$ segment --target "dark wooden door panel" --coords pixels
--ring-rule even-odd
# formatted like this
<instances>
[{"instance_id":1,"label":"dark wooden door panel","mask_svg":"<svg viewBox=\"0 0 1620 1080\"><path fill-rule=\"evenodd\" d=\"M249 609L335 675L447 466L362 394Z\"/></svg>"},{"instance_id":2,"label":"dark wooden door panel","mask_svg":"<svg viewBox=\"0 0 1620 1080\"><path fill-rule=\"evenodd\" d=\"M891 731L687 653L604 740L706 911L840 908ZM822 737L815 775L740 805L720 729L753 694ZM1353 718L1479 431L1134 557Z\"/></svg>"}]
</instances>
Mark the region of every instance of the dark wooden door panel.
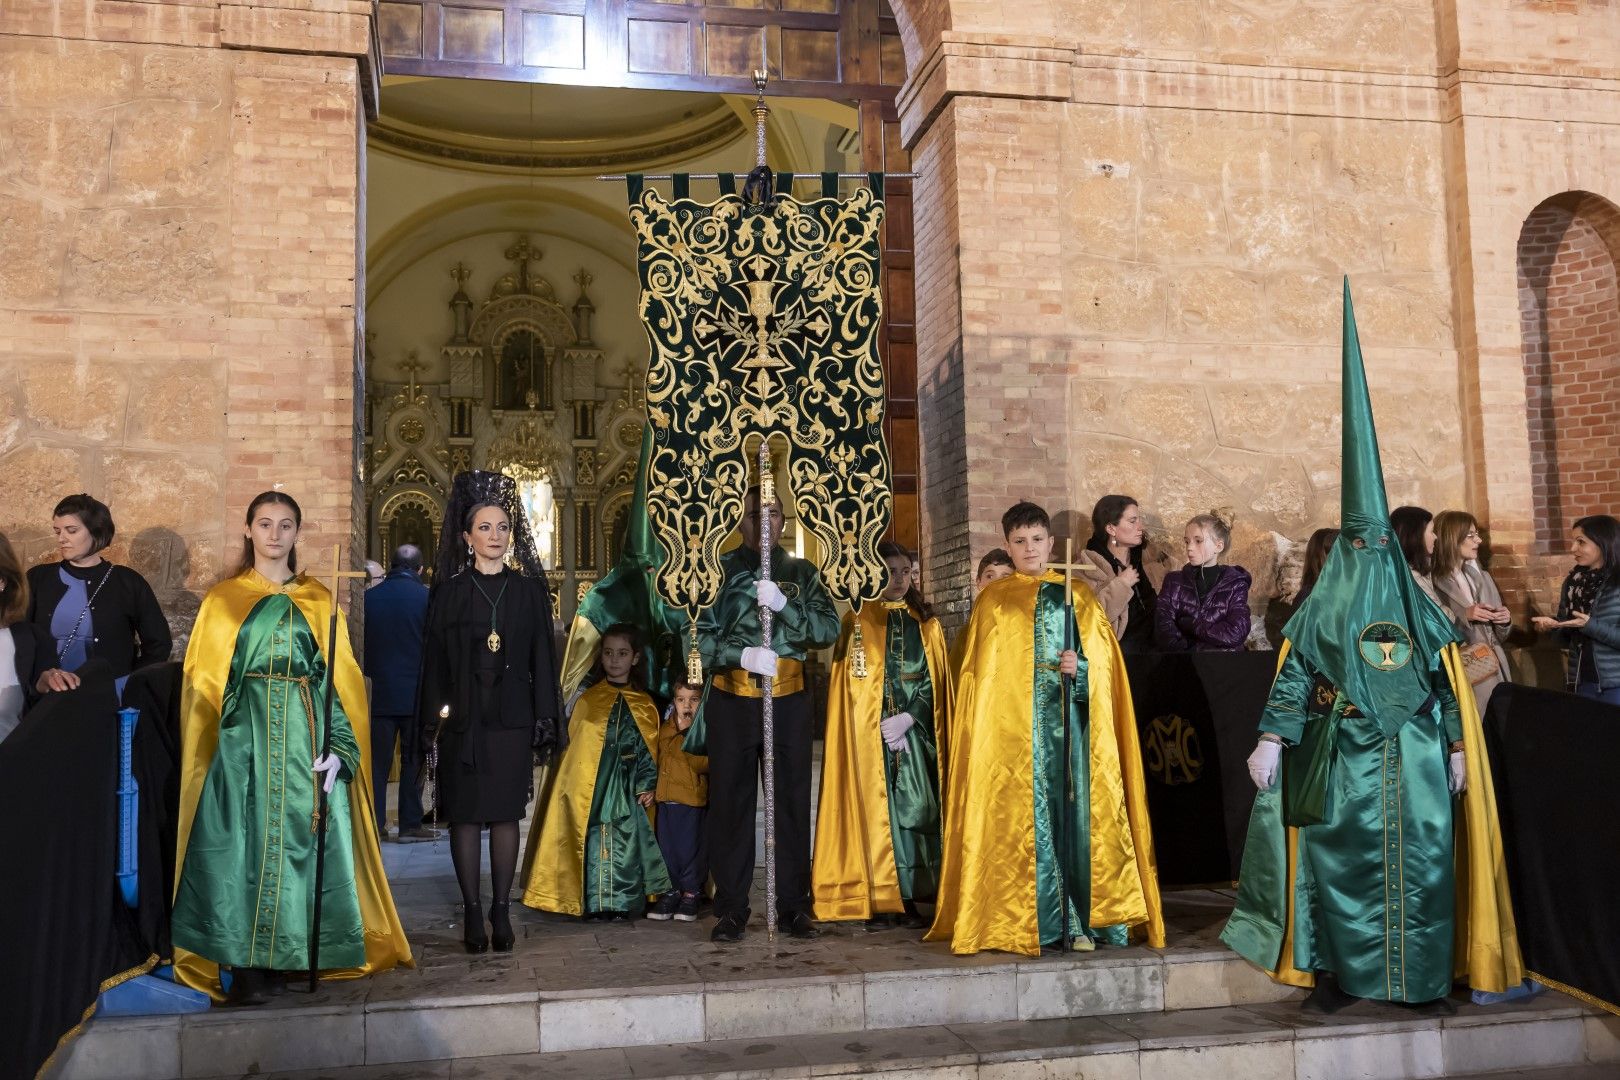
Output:
<instances>
[{"instance_id":1,"label":"dark wooden door panel","mask_svg":"<svg viewBox=\"0 0 1620 1080\"><path fill-rule=\"evenodd\" d=\"M748 91L764 45L773 75L773 94L890 102L905 73L896 25L873 0L739 0L729 3L675 3L656 0L386 0L378 6L385 73L717 92Z\"/></svg>"}]
</instances>

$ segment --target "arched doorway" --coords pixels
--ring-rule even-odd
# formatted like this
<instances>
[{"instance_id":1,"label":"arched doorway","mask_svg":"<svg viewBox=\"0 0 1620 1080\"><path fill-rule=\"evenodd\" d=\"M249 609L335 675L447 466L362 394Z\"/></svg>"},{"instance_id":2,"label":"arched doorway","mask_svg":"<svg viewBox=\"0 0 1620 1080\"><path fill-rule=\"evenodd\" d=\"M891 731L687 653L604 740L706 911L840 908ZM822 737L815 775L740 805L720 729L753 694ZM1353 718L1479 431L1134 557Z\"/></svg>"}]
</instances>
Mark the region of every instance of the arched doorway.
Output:
<instances>
[{"instance_id":1,"label":"arched doorway","mask_svg":"<svg viewBox=\"0 0 1620 1080\"><path fill-rule=\"evenodd\" d=\"M1620 424L1620 283L1617 279L1616 253L1620 251L1620 208L1598 195L1577 191L1564 193L1542 202L1526 219L1518 241L1517 270L1534 510L1534 552L1544 555L1566 550L1569 524L1585 514L1614 512L1620 505L1620 467L1615 454L1613 433Z\"/></svg>"},{"instance_id":2,"label":"arched doorway","mask_svg":"<svg viewBox=\"0 0 1620 1080\"><path fill-rule=\"evenodd\" d=\"M678 91L695 102L691 111L671 113L668 130L685 139L687 161L726 142L724 109L710 113L696 95L727 101L743 125L762 46L772 72L771 93L783 109L836 111L841 120L829 130L844 132L838 145L801 145L791 156L772 145L772 166L815 172L838 160L852 171L908 172L910 155L901 145L895 97L906 75L908 46L889 0L771 0L752 10L713 2L649 7L633 0L606 0L581 8L570 0L502 0L476 8L437 0L391 0L379 6L378 27L385 64L382 123L373 127L371 145L424 162L437 155L507 175L512 181L501 197L522 205L525 172L549 153L545 146L514 154L491 138L466 140L447 148L411 124L388 124L390 85L450 78L557 87ZM894 535L914 549L919 542L917 396L912 201L910 181L893 181L886 186L885 323L880 339L889 395L887 422L895 495ZM582 565L584 542L597 537L597 564L612 546L600 508L611 505L611 492L596 491L594 506L577 492L568 554ZM579 178L594 172L643 171L648 165L642 147L625 146L621 156L551 154L553 169ZM494 389L519 405L519 395L542 397L551 387L527 385L531 341L507 341L512 376ZM372 250L377 277L394 274L408 245L448 250L449 236L433 241L408 240L393 251ZM453 104L438 94L413 120L427 122L452 110ZM447 232L443 220L421 223L420 233ZM746 168L752 154L743 154L722 168ZM591 469L616 465L600 455ZM536 110L545 115L549 99L541 96ZM569 389L559 382L555 393L565 399ZM532 203L535 173L527 172ZM659 152L676 150L668 139Z\"/></svg>"}]
</instances>

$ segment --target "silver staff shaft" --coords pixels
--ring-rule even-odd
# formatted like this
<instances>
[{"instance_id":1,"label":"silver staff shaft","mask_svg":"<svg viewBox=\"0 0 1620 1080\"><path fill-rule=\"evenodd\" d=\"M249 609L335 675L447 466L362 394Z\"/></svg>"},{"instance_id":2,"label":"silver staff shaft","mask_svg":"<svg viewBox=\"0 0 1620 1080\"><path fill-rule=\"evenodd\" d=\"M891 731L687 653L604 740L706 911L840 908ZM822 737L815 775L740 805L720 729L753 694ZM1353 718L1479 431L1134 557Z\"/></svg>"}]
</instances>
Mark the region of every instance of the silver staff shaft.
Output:
<instances>
[{"instance_id":1,"label":"silver staff shaft","mask_svg":"<svg viewBox=\"0 0 1620 1080\"><path fill-rule=\"evenodd\" d=\"M762 744L763 762L766 923L767 944L775 945L778 924L776 834L776 782L774 764L774 722L773 679L762 677ZM759 448L760 492L759 500L761 580L770 580L772 573L772 548L777 539L772 532L772 508L775 502L774 478L771 473L768 440L762 439ZM763 648L771 650L774 611L762 602L759 607Z\"/></svg>"}]
</instances>

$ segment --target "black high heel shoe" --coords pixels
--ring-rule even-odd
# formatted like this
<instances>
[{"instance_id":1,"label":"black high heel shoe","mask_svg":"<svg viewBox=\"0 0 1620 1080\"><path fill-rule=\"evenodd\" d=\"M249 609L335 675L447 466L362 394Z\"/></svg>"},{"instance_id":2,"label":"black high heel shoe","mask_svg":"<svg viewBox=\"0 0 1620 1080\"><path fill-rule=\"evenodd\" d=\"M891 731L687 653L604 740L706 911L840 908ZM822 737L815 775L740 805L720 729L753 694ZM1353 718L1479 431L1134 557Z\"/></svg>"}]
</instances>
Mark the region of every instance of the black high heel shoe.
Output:
<instances>
[{"instance_id":1,"label":"black high heel shoe","mask_svg":"<svg viewBox=\"0 0 1620 1080\"><path fill-rule=\"evenodd\" d=\"M468 953L481 954L489 950L490 941L486 934L482 912L478 905L467 905L463 904L464 924L464 945Z\"/></svg>"},{"instance_id":2,"label":"black high heel shoe","mask_svg":"<svg viewBox=\"0 0 1620 1080\"><path fill-rule=\"evenodd\" d=\"M492 932L492 945L496 952L512 952L515 940L515 935L511 925L509 916L510 900L492 901L489 915Z\"/></svg>"}]
</instances>

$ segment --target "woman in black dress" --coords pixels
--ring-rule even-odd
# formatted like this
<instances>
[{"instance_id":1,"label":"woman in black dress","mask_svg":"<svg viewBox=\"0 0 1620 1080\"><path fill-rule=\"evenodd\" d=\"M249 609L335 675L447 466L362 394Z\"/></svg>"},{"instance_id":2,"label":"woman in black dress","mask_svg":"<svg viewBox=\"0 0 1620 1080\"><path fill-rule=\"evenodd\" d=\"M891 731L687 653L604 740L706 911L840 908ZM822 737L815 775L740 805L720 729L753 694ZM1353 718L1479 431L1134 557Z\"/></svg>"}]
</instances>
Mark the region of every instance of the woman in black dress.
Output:
<instances>
[{"instance_id":1,"label":"woman in black dress","mask_svg":"<svg viewBox=\"0 0 1620 1080\"><path fill-rule=\"evenodd\" d=\"M91 659L104 660L114 679L122 679L138 668L167 660L172 649L171 630L150 586L136 570L106 561L100 553L110 544L116 532L108 507L85 493L65 497L54 509L52 524L62 561L37 565L28 571L29 594L28 621L54 637L62 670L73 673Z\"/></svg>"},{"instance_id":2,"label":"woman in black dress","mask_svg":"<svg viewBox=\"0 0 1620 1080\"><path fill-rule=\"evenodd\" d=\"M464 903L464 942L469 953L489 949L480 902L480 833L488 826L492 889L489 917L495 950L510 951L514 938L508 911L518 856L520 824L532 795L535 759L558 748L561 712L550 593L511 478L495 472L460 473L447 511L427 618L420 697L423 731L439 731L436 806L450 825L451 852Z\"/></svg>"}]
</instances>

